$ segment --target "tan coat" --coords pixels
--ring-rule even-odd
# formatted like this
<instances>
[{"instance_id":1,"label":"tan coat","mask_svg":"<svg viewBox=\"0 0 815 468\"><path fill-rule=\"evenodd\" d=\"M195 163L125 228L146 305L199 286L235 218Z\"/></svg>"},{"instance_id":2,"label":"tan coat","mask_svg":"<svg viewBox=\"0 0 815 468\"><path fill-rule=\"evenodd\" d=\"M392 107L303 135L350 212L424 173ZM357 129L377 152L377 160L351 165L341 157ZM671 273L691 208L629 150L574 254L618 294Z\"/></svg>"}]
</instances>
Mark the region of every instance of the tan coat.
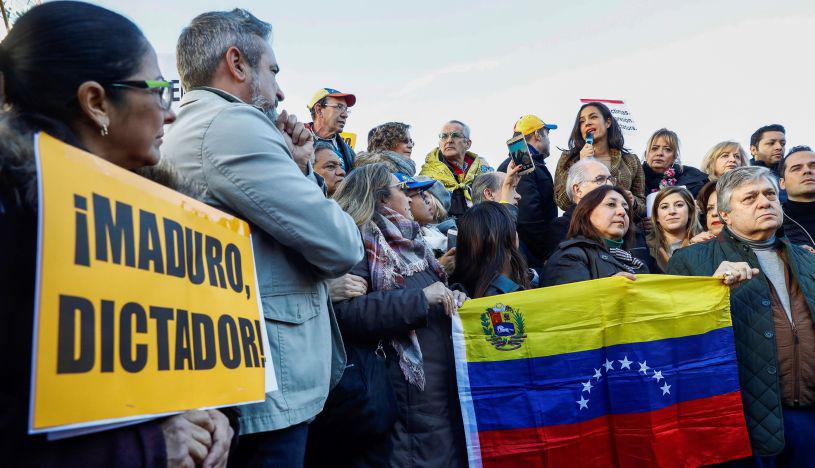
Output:
<instances>
[{"instance_id":1,"label":"tan coat","mask_svg":"<svg viewBox=\"0 0 815 468\"><path fill-rule=\"evenodd\" d=\"M610 173L617 179L617 187L631 191L634 196L634 205L631 210L635 218L645 217L645 194L644 173L640 161L636 155L628 153L622 153L612 149ZM569 169L579 160L579 156L571 157L564 150L558 162L554 179L555 185L555 201L560 208L565 211L571 203L566 194L566 182Z\"/></svg>"}]
</instances>

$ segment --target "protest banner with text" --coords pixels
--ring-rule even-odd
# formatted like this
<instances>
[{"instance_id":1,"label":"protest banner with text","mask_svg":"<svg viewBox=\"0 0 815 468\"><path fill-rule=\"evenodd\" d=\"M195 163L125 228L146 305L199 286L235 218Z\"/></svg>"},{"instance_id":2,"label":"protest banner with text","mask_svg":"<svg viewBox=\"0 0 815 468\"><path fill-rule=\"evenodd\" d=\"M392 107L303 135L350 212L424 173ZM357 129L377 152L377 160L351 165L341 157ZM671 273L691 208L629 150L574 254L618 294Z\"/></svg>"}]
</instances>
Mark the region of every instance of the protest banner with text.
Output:
<instances>
[{"instance_id":1,"label":"protest banner with text","mask_svg":"<svg viewBox=\"0 0 815 468\"><path fill-rule=\"evenodd\" d=\"M276 388L264 323L259 307L250 233L248 223L41 133L36 141L39 187L39 239L29 432L34 433L101 425L198 408L220 407L264 400L264 393Z\"/></svg>"},{"instance_id":2,"label":"protest banner with text","mask_svg":"<svg viewBox=\"0 0 815 468\"><path fill-rule=\"evenodd\" d=\"M638 130L631 113L627 105L623 100L609 99L599 99L581 98L580 100L581 104L586 104L592 102L597 102L602 103L608 107L612 115L617 121L623 133L629 135L635 135Z\"/></svg>"}]
</instances>

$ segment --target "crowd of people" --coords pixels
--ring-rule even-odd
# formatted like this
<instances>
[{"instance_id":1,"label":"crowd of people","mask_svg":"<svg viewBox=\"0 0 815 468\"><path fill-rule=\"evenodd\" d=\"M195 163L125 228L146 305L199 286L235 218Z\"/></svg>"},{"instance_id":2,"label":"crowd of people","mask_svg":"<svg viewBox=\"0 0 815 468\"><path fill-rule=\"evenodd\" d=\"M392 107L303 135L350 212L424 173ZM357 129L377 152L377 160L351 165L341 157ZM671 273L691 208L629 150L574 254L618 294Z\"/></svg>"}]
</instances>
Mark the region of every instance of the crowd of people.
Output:
<instances>
[{"instance_id":1,"label":"crowd of people","mask_svg":"<svg viewBox=\"0 0 815 468\"><path fill-rule=\"evenodd\" d=\"M585 103L579 109L553 178L544 162L550 155L549 132L558 128L531 114L508 124L508 136L523 135L535 166L527 172L508 157L496 170L471 150L471 129L460 119L441 123L437 146L428 152L420 169L411 158L414 146L408 123L387 122L367 134L367 150L358 154L340 136L357 97L326 86L307 103L312 122L305 123L278 107L285 96L276 80L280 70L271 41L272 26L241 9L200 14L181 32L177 47L178 70L185 90L177 115L171 108L170 83L163 80L154 49L136 24L114 12L82 2L58 1L35 7L21 17L0 45L0 233L5 247L2 262L3 325L0 332L2 391L2 446L11 464L109 466L465 466L467 459L451 337L451 318L465 300L617 275L634 282L641 273L716 277L731 288L731 310L746 421L754 456L732 466L811 466L815 420L815 151L802 145L786 151L785 127L775 124L759 128L750 136L750 158L735 140L714 144L698 169L682 163L679 135L665 127L652 133L641 159L626 147L620 126L604 103ZM26 434L29 407L38 205L33 135L40 131L250 222L260 294L279 389L260 402L232 408L199 410L58 441Z\"/></svg>"}]
</instances>

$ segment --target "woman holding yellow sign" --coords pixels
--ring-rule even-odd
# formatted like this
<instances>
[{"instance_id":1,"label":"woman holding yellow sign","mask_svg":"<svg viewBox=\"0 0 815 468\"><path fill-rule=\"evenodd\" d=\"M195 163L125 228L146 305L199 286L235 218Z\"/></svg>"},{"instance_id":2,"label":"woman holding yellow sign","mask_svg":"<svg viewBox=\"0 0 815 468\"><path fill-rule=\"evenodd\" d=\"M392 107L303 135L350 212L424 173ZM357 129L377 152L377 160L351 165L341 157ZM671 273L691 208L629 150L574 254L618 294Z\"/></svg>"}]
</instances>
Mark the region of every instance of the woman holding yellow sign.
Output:
<instances>
[{"instance_id":1,"label":"woman holding yellow sign","mask_svg":"<svg viewBox=\"0 0 815 468\"><path fill-rule=\"evenodd\" d=\"M21 17L0 45L0 101L10 110L0 117L0 232L4 248L0 271L3 281L0 292L5 304L0 334L0 350L4 358L0 367L0 380L5 383L0 391L2 447L9 458L4 462L41 466L65 464L93 466L155 466L182 465L225 466L232 438L235 432L224 413L217 410L189 411L181 414L58 441L47 441L43 435L27 436L32 350L32 318L37 248L38 191L33 136L42 131L127 169L134 170L158 164L164 125L176 120L171 105L170 83L162 79L155 52L134 22L103 8L80 2L60 1L37 6ZM166 171L153 170L162 180L180 190L176 177Z\"/></svg>"}]
</instances>

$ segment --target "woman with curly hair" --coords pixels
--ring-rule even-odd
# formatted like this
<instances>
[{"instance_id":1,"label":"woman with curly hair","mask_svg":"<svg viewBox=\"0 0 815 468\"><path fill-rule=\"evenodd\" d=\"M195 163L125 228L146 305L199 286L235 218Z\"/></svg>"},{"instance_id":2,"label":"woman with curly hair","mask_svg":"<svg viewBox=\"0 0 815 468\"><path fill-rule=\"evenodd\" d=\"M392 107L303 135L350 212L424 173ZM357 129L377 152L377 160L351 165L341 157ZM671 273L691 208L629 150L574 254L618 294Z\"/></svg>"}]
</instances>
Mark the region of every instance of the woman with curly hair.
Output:
<instances>
[{"instance_id":1,"label":"woman with curly hair","mask_svg":"<svg viewBox=\"0 0 815 468\"><path fill-rule=\"evenodd\" d=\"M417 173L415 164L410 157L414 144L409 132L410 125L398 122L388 122L373 128L368 135L368 145L367 152L363 152L358 155L355 167L359 167L366 164L379 163L384 163L391 167L393 172L398 172L413 176Z\"/></svg>"},{"instance_id":2,"label":"woman with curly hair","mask_svg":"<svg viewBox=\"0 0 815 468\"><path fill-rule=\"evenodd\" d=\"M410 125L399 122L387 122L374 128L369 135L367 152L393 151L409 159L411 155L414 143L409 132Z\"/></svg>"}]
</instances>

